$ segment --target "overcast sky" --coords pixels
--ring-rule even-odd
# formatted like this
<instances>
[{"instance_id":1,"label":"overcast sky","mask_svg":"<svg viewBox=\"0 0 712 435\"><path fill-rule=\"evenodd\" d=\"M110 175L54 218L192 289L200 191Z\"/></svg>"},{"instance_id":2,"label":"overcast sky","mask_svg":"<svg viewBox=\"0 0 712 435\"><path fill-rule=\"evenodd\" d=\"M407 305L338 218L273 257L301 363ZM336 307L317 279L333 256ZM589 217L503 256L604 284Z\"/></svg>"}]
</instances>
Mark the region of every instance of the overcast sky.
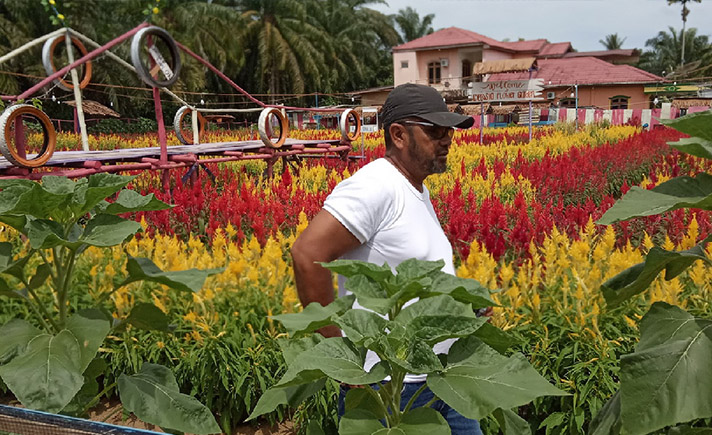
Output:
<instances>
[{"instance_id":1,"label":"overcast sky","mask_svg":"<svg viewBox=\"0 0 712 435\"><path fill-rule=\"evenodd\" d=\"M660 31L672 26L679 31L682 25L680 5L667 6L667 0L387 0L389 6L373 4L367 6L388 14L394 14L408 6L413 7L421 15L434 14L433 30L454 26L469 30L500 40L507 38L512 41L522 38L529 39L545 38L552 42L570 42L577 51L590 51L604 49L599 41L609 34L616 33L626 39L622 48L644 48L646 40L652 38ZM712 35L712 0L702 0L702 3L690 2L687 26L698 28L698 34Z\"/></svg>"}]
</instances>

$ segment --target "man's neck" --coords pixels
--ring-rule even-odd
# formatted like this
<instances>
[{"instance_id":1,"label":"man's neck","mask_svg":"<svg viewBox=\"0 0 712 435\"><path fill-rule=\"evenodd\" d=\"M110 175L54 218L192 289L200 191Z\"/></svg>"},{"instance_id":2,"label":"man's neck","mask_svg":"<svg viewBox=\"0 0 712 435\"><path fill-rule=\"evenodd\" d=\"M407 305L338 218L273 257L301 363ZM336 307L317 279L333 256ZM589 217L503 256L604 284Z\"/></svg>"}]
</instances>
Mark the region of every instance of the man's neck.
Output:
<instances>
[{"instance_id":1,"label":"man's neck","mask_svg":"<svg viewBox=\"0 0 712 435\"><path fill-rule=\"evenodd\" d=\"M423 183L424 179L419 179L409 172L400 160L396 156L386 154L385 159L391 163L419 192L423 193Z\"/></svg>"}]
</instances>

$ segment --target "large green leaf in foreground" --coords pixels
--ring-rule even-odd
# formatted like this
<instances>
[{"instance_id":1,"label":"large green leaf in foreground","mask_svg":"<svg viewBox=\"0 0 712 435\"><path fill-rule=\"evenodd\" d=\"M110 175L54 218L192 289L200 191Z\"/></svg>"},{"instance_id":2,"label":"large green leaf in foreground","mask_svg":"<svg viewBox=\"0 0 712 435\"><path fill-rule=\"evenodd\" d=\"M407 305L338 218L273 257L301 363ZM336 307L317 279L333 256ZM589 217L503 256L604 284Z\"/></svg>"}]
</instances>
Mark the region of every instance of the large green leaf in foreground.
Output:
<instances>
[{"instance_id":1,"label":"large green leaf in foreground","mask_svg":"<svg viewBox=\"0 0 712 435\"><path fill-rule=\"evenodd\" d=\"M712 209L712 175L701 173L694 177L685 176L675 178L661 184L650 190L643 189L637 186L633 187L600 218L597 223L606 225L636 217L656 215L668 211L684 208L696 208L708 210Z\"/></svg>"},{"instance_id":2,"label":"large green leaf in foreground","mask_svg":"<svg viewBox=\"0 0 712 435\"><path fill-rule=\"evenodd\" d=\"M178 385L172 372L164 366L148 363L144 363L139 373L133 376L121 375L118 381L120 397L123 407L143 421L173 430L198 434L207 434L220 433L221 431L210 410L193 397L180 393Z\"/></svg>"},{"instance_id":3,"label":"large green leaf in foreground","mask_svg":"<svg viewBox=\"0 0 712 435\"><path fill-rule=\"evenodd\" d=\"M641 339L635 353L623 356L621 360L621 418L624 431L634 434L648 433L667 426L697 418L707 418L712 416L712 320L697 319L678 307L659 302L654 304L641 322Z\"/></svg>"},{"instance_id":4,"label":"large green leaf in foreground","mask_svg":"<svg viewBox=\"0 0 712 435\"><path fill-rule=\"evenodd\" d=\"M191 292L198 292L202 287L207 277L222 272L225 268L207 269L203 270L197 269L193 269L177 271L162 271L151 259L134 257L129 256L127 263L127 270L129 277L121 284L124 285L137 281L149 281L156 282L177 290Z\"/></svg>"},{"instance_id":5,"label":"large green leaf in foreground","mask_svg":"<svg viewBox=\"0 0 712 435\"><path fill-rule=\"evenodd\" d=\"M601 288L608 307L614 307L633 296L643 292L650 285L660 272L665 271L665 279L670 280L677 276L696 260L701 260L709 263L703 248L704 243L683 251L668 251L658 247L651 248L644 262L631 267L621 272L604 283Z\"/></svg>"},{"instance_id":6,"label":"large green leaf in foreground","mask_svg":"<svg viewBox=\"0 0 712 435\"><path fill-rule=\"evenodd\" d=\"M394 427L386 428L381 424L378 417L369 411L361 409L354 409L345 413L339 422L339 435L450 435L451 432L448 424L440 413L431 408L416 408L405 414L402 421Z\"/></svg>"},{"instance_id":7,"label":"large green leaf in foreground","mask_svg":"<svg viewBox=\"0 0 712 435\"><path fill-rule=\"evenodd\" d=\"M0 341L0 365L7 363L20 354L24 353L30 341L35 337L42 334L42 332L25 320L17 319L12 319L0 328L0 337L3 337Z\"/></svg>"},{"instance_id":8,"label":"large green leaf in foreground","mask_svg":"<svg viewBox=\"0 0 712 435\"><path fill-rule=\"evenodd\" d=\"M439 374L428 375L427 385L434 393L461 414L471 419L480 419L488 415L498 408L507 409L523 405L540 396L560 396L566 394L553 386L534 369L523 355L517 353L509 357L503 356L473 336L457 341L449 351L446 368Z\"/></svg>"},{"instance_id":9,"label":"large green leaf in foreground","mask_svg":"<svg viewBox=\"0 0 712 435\"><path fill-rule=\"evenodd\" d=\"M71 400L80 389L84 382L81 369L81 349L75 336L69 330L64 330L55 336L44 334L38 335L29 342L25 351L5 365L0 367L0 376L20 402L26 407L53 413L61 411Z\"/></svg>"}]
</instances>

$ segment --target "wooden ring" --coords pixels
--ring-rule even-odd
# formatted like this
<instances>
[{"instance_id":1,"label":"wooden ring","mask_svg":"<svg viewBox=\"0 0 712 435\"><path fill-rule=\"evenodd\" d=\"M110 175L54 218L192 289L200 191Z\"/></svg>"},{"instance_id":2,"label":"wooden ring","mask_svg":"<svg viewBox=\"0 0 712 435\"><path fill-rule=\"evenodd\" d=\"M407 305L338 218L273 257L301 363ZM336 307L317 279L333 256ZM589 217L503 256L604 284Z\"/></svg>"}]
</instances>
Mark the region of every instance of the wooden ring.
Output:
<instances>
[{"instance_id":1,"label":"wooden ring","mask_svg":"<svg viewBox=\"0 0 712 435\"><path fill-rule=\"evenodd\" d=\"M361 132L361 121L360 117L357 112L353 109L347 109L340 115L340 128L343 141L353 141L357 140L360 136ZM349 120L350 116L355 122L355 126L353 134L349 134Z\"/></svg>"},{"instance_id":2,"label":"wooden ring","mask_svg":"<svg viewBox=\"0 0 712 435\"><path fill-rule=\"evenodd\" d=\"M31 105L23 104L11 106L0 117L0 129L2 132L0 139L0 153L9 161L17 166L28 168L33 168L42 166L50 159L55 149L56 143L56 132L48 116L43 112ZM11 146L15 134L12 130L16 120L22 116L28 116L33 117L39 121L43 130L43 142L41 150L34 158L28 159L25 154L18 151L16 147Z\"/></svg>"},{"instance_id":3,"label":"wooden ring","mask_svg":"<svg viewBox=\"0 0 712 435\"><path fill-rule=\"evenodd\" d=\"M65 36L60 35L52 39L46 41L43 47L42 56L43 65L47 74L51 75L58 71L54 62L55 50L59 44L66 41ZM91 61L84 62L84 72L79 85L80 89L84 89L90 82L92 73L92 65ZM79 39L75 37L71 37L71 42L73 46L77 47L80 53L80 58L88 54L87 49ZM59 87L67 91L72 91L74 88L72 81L67 81L61 78L53 80Z\"/></svg>"},{"instance_id":4,"label":"wooden ring","mask_svg":"<svg viewBox=\"0 0 712 435\"><path fill-rule=\"evenodd\" d=\"M274 148L280 148L286 141L288 129L288 120L279 109L273 107L263 109L260 114L258 124L258 129L261 140L269 147ZM279 121L280 125L280 135L276 142L273 142L270 134L271 130L269 123L270 119L270 115L275 115Z\"/></svg>"}]
</instances>

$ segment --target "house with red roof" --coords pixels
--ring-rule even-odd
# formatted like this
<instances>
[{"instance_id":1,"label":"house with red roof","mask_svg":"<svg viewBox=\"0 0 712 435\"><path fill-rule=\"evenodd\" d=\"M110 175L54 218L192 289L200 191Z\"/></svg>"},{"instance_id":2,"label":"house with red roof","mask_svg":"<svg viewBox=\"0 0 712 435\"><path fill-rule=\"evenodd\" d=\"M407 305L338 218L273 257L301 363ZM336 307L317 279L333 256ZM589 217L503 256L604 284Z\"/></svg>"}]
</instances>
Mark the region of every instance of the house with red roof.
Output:
<instances>
[{"instance_id":1,"label":"house with red roof","mask_svg":"<svg viewBox=\"0 0 712 435\"><path fill-rule=\"evenodd\" d=\"M639 54L636 50L613 50L589 52L576 52L570 42L552 43L545 39L514 41L499 41L471 31L451 26L393 48L394 84L413 83L427 84L439 90L450 100L463 103L467 101L468 83L475 81L530 79L530 72L500 73L482 76L473 75L474 64L511 59L537 59L531 72L531 79L543 79L544 89L539 103L554 107L594 107L604 109L619 109L650 108L650 97L644 94L644 86L661 82L662 78L625 64L634 61Z\"/></svg>"}]
</instances>

